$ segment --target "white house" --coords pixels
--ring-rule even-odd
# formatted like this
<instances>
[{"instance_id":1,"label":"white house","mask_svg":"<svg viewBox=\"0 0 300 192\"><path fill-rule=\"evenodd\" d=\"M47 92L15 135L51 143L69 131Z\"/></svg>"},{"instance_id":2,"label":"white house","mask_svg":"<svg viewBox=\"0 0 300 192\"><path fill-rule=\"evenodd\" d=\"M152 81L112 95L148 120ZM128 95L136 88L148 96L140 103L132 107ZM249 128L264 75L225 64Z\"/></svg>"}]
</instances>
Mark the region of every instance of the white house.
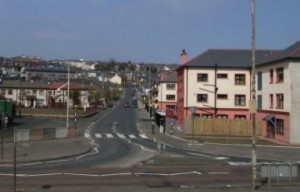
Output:
<instances>
[{"instance_id":1,"label":"white house","mask_svg":"<svg viewBox=\"0 0 300 192\"><path fill-rule=\"evenodd\" d=\"M120 85L122 84L122 80L120 76L117 74L113 75L113 76L109 78L109 82Z\"/></svg>"},{"instance_id":2,"label":"white house","mask_svg":"<svg viewBox=\"0 0 300 192\"><path fill-rule=\"evenodd\" d=\"M181 64L176 70L178 75L177 88L177 118L180 124L183 122L184 118L190 115L189 107L193 106L197 107L196 114L201 117L205 117L251 119L249 109L249 103L251 91L251 61L252 55L251 50L227 49L210 49L190 60L187 60L187 55L184 50L181 55ZM256 82L257 120L263 120L262 135L269 138L279 141L296 144L300 143L300 82L300 41L296 43L284 50L256 50Z\"/></svg>"}]
</instances>

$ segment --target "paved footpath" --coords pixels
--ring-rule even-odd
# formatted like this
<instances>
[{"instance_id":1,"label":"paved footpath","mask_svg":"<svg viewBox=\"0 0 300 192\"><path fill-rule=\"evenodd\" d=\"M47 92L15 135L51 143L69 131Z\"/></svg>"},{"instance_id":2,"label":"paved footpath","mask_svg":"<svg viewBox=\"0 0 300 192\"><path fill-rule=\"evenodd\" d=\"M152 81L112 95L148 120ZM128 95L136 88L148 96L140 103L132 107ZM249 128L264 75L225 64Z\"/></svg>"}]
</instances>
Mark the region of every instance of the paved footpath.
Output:
<instances>
[{"instance_id":1,"label":"paved footpath","mask_svg":"<svg viewBox=\"0 0 300 192\"><path fill-rule=\"evenodd\" d=\"M154 138L158 141L165 143L173 147L178 148L184 148L193 150L201 152L209 153L219 155L226 155L244 157L251 157L252 145L223 144L203 143L192 142L184 139L180 136L183 134L176 134L171 135L166 133L160 133L158 128L155 124L155 132L156 133L152 134L152 122L147 111L143 109L139 109L139 113L142 124L142 131L147 134L147 136ZM256 148L257 158L261 159L270 160L275 160L294 163L300 163L300 146L289 146L271 145L273 146L267 145L257 145Z\"/></svg>"},{"instance_id":2,"label":"paved footpath","mask_svg":"<svg viewBox=\"0 0 300 192\"><path fill-rule=\"evenodd\" d=\"M88 140L82 137L74 137L76 138L71 138L57 139L47 140L28 142L21 142L17 144L17 162L22 163L51 160L74 156L86 153L91 150L91 146ZM3 158L0 159L0 164L13 164L13 152L15 147L13 143L4 143Z\"/></svg>"}]
</instances>

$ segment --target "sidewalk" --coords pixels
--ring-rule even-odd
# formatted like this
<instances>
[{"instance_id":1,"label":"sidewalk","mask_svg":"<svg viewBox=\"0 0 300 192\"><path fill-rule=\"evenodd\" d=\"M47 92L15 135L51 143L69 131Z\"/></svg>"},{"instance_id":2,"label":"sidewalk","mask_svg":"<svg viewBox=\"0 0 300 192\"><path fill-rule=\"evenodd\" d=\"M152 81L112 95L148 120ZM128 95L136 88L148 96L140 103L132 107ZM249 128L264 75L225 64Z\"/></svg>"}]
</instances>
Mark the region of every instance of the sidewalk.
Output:
<instances>
[{"instance_id":1,"label":"sidewalk","mask_svg":"<svg viewBox=\"0 0 300 192\"><path fill-rule=\"evenodd\" d=\"M140 118L143 123L142 130L145 133L150 137L154 138L158 141L166 144L175 148L183 148L192 150L211 154L220 155L244 157L251 157L252 145L223 144L203 143L199 143L186 140L180 137L183 136L175 133L171 135L167 133L160 133L158 128L155 124L155 132L156 133L152 134L152 120L146 110L140 108L139 111ZM257 145L256 150L257 158L265 160L275 160L287 162L298 163L300 164L300 146L284 146L276 145L272 146L268 145Z\"/></svg>"},{"instance_id":2,"label":"sidewalk","mask_svg":"<svg viewBox=\"0 0 300 192\"><path fill-rule=\"evenodd\" d=\"M42 161L49 160L53 160L62 158L71 157L89 152L91 150L91 146L87 139L80 137L76 137L72 138L56 139L39 141L27 142L19 142L17 145L17 160L18 164L23 163ZM12 164L14 159L14 143L4 143L3 158L0 157L0 164Z\"/></svg>"}]
</instances>

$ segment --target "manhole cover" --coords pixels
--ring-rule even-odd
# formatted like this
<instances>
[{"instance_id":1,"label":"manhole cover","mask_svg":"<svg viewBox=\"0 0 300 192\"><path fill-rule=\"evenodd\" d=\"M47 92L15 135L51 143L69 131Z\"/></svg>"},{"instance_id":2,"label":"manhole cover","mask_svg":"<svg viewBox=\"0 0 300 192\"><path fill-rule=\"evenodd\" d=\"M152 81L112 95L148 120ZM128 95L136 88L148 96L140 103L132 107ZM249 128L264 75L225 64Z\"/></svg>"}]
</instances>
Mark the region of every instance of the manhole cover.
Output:
<instances>
[{"instance_id":1,"label":"manhole cover","mask_svg":"<svg viewBox=\"0 0 300 192\"><path fill-rule=\"evenodd\" d=\"M45 185L41 187L43 188L41 189L45 189L46 190L51 188L51 185Z\"/></svg>"}]
</instances>

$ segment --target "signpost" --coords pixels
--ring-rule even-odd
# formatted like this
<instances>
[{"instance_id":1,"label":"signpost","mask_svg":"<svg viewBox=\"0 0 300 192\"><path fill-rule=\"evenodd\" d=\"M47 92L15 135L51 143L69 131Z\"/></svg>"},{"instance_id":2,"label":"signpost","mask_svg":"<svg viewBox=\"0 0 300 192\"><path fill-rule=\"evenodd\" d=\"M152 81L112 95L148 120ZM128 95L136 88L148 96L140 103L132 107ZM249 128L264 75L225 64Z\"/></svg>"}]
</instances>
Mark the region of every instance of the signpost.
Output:
<instances>
[{"instance_id":1,"label":"signpost","mask_svg":"<svg viewBox=\"0 0 300 192\"><path fill-rule=\"evenodd\" d=\"M189 106L190 113L191 111L192 125L192 138L193 136L192 141L194 144L194 124L195 114L197 110L197 107L195 106L191 106L190 108Z\"/></svg>"}]
</instances>

